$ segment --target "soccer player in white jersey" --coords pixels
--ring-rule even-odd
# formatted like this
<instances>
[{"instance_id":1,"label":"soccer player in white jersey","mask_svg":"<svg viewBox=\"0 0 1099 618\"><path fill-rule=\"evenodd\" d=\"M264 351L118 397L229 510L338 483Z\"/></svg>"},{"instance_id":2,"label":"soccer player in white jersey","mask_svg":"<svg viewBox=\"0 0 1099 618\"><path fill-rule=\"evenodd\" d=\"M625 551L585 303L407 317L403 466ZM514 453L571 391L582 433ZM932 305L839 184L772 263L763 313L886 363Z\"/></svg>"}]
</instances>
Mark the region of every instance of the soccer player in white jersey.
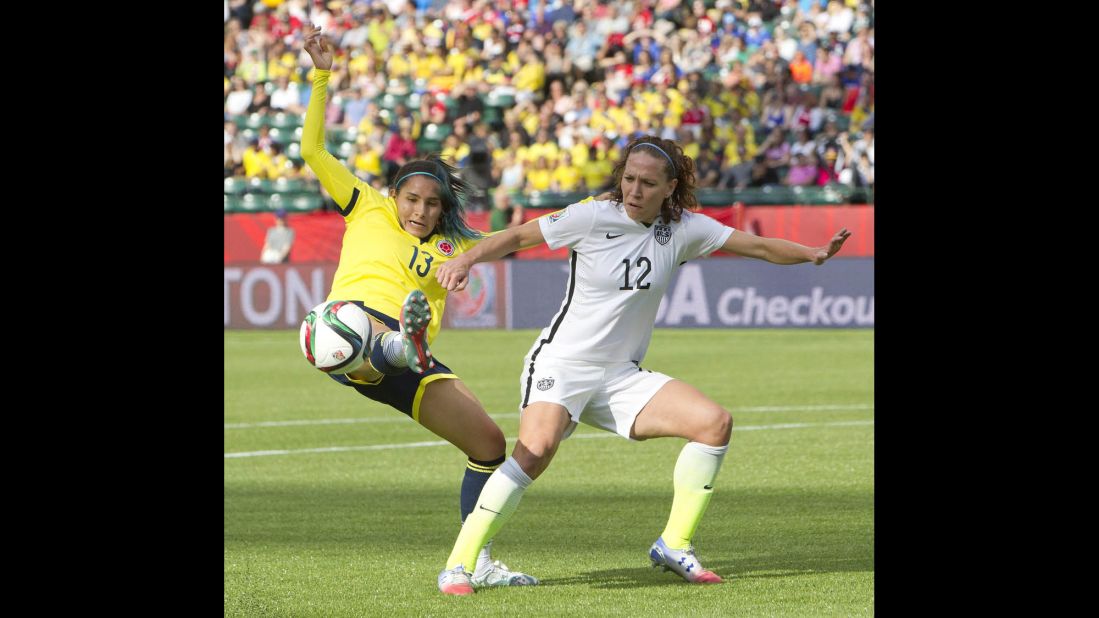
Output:
<instances>
[{"instance_id":1,"label":"soccer player in white jersey","mask_svg":"<svg viewBox=\"0 0 1099 618\"><path fill-rule=\"evenodd\" d=\"M560 443L581 422L637 441L666 436L689 439L675 463L673 504L666 527L649 550L650 561L694 583L721 583L722 578L701 566L690 541L707 507L731 436L732 420L728 411L685 382L641 367L650 340L660 300L677 266L718 249L779 264L823 263L839 250L851 233L841 228L825 246L810 247L782 239L760 237L735 230L690 209L695 208L693 161L673 141L647 136L632 141L614 170L615 186L608 200L586 200L483 240L462 255L438 267L437 281L449 291L464 289L470 266L545 242L551 248L570 247L570 276L560 309L535 342L525 360L521 380L521 417L518 441L510 458L490 477L464 524L437 584L446 595L469 588L469 570L481 548L514 512L526 488L546 469Z\"/></svg>"}]
</instances>

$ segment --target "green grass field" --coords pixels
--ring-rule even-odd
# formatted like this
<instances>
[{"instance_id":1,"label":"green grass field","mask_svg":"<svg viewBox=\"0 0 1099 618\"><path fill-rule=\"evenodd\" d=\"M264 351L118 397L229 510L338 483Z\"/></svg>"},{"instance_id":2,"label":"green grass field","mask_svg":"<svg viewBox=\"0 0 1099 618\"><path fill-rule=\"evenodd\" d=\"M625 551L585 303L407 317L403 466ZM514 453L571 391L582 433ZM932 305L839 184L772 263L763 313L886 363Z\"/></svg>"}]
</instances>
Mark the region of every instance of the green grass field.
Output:
<instances>
[{"instance_id":1,"label":"green grass field","mask_svg":"<svg viewBox=\"0 0 1099 618\"><path fill-rule=\"evenodd\" d=\"M395 411L358 395L309 367L299 352L296 331L225 332L224 597L225 616L543 616L866 616L874 614L873 330L657 330L644 366L688 381L732 412L735 422L731 445L707 513L694 539L702 564L725 578L723 585L692 585L649 566L647 550L664 526L671 501L673 465L685 440L671 438L635 443L581 424L563 444L548 471L529 488L514 516L497 536L493 556L542 580L541 587L484 590L469 598L443 597L435 585L459 528L458 495L465 455ZM509 455L517 435L520 364L537 331L448 331L443 332L432 350L466 381L507 435Z\"/></svg>"}]
</instances>

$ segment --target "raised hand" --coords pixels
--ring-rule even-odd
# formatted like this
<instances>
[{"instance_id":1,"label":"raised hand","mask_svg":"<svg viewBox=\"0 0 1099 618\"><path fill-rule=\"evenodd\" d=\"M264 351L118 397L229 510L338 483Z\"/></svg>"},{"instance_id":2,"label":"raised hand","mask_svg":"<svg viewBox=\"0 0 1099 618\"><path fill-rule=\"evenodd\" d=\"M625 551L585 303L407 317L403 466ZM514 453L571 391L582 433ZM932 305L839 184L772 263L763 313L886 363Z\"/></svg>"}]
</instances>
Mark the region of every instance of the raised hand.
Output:
<instances>
[{"instance_id":1,"label":"raised hand","mask_svg":"<svg viewBox=\"0 0 1099 618\"><path fill-rule=\"evenodd\" d=\"M320 34L322 28L309 24L303 28L303 32L305 39L304 49L309 55L316 68L322 70L331 70L334 56L332 45L328 39Z\"/></svg>"},{"instance_id":2,"label":"raised hand","mask_svg":"<svg viewBox=\"0 0 1099 618\"><path fill-rule=\"evenodd\" d=\"M821 265L828 259L838 252L844 243L851 234L846 228L842 228L832 238L828 246L819 248L814 257L813 263L817 265Z\"/></svg>"}]
</instances>

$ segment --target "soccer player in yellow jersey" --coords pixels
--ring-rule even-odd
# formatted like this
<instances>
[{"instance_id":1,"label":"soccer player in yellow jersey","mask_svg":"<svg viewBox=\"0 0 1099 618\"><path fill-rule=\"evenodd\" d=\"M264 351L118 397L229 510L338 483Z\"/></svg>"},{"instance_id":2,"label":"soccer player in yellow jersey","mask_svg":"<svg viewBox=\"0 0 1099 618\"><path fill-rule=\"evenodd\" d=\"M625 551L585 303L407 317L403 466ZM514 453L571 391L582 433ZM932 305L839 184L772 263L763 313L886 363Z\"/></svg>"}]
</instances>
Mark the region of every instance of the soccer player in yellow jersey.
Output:
<instances>
[{"instance_id":1,"label":"soccer player in yellow jersey","mask_svg":"<svg viewBox=\"0 0 1099 618\"><path fill-rule=\"evenodd\" d=\"M504 462L506 443L502 432L467 386L445 365L432 357L427 345L439 331L448 292L434 278L437 267L473 246L481 234L466 226L462 201L466 187L451 166L437 158L410 161L398 169L387 197L357 178L324 148L324 113L333 58L332 44L311 24L304 29L305 47L315 66L314 81L303 130L301 149L303 158L338 205L346 224L339 264L328 299L350 300L368 312L376 336L368 359L358 371L330 377L372 399L390 405L462 450L469 457L461 489L460 510L463 523L492 472ZM512 571L489 555L490 542L481 550L471 586L533 585L539 582L529 575ZM456 591L451 593L472 594L472 586Z\"/></svg>"}]
</instances>

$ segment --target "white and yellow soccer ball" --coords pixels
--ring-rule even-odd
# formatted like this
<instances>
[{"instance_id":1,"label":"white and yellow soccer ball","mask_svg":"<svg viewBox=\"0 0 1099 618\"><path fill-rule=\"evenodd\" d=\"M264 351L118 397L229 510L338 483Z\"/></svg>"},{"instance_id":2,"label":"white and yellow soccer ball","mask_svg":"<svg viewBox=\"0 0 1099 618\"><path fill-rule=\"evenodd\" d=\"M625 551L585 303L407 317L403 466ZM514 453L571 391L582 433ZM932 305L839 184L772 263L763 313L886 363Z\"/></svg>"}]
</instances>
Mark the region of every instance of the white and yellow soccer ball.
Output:
<instances>
[{"instance_id":1,"label":"white and yellow soccer ball","mask_svg":"<svg viewBox=\"0 0 1099 618\"><path fill-rule=\"evenodd\" d=\"M366 312L352 302L336 300L323 302L312 309L304 319L300 329L299 343L306 360L317 369L330 374L345 374L359 369L369 355L372 347L372 324Z\"/></svg>"}]
</instances>

